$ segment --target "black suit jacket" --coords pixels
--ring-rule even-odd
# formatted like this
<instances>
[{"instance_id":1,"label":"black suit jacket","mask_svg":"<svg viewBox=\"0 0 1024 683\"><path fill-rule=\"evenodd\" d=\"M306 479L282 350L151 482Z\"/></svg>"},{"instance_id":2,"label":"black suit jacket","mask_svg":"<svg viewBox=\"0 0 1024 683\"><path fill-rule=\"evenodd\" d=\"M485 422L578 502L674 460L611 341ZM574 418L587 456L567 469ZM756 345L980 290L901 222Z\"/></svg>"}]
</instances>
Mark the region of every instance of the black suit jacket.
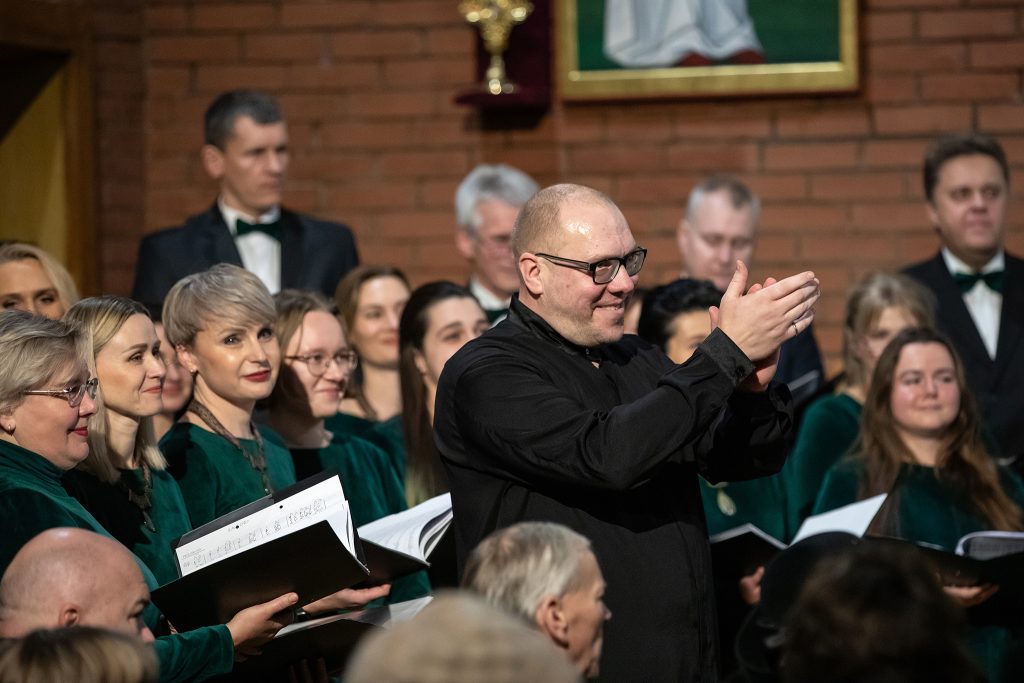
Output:
<instances>
[{"instance_id":1,"label":"black suit jacket","mask_svg":"<svg viewBox=\"0 0 1024 683\"><path fill-rule=\"evenodd\" d=\"M171 287L181 278L220 263L243 265L232 235L215 203L208 211L189 218L184 225L166 229L144 236L140 244L132 297L150 307L159 307ZM337 283L350 270L359 263L353 234L347 226L315 219L309 216L282 209L281 287L317 290L332 298Z\"/></svg>"},{"instance_id":2,"label":"black suit jacket","mask_svg":"<svg viewBox=\"0 0 1024 683\"><path fill-rule=\"evenodd\" d=\"M929 288L937 299L936 317L939 327L952 341L963 361L969 385L975 396L983 421L1000 448L1002 458L1015 458L1014 468L1020 471L1024 465L1024 340L1024 261L1006 253L1006 273L996 357L994 361L989 355L958 288L940 253L930 260L908 267L905 272Z\"/></svg>"}]
</instances>

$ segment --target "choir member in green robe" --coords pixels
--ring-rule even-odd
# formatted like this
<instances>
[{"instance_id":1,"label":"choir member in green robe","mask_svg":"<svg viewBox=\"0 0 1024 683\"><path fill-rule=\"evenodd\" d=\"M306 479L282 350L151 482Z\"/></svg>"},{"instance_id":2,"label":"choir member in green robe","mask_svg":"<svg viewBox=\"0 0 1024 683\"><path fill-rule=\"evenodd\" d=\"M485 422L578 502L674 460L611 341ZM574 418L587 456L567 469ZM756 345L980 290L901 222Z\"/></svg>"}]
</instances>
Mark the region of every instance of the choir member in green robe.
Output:
<instances>
[{"instance_id":1,"label":"choir member in green robe","mask_svg":"<svg viewBox=\"0 0 1024 683\"><path fill-rule=\"evenodd\" d=\"M360 357L360 367L348 386L338 414L327 419L326 427L333 432L349 434L369 440L388 452L397 475L404 481L405 449L401 431L401 397L398 363L399 319L410 294L409 282L401 271L389 266L361 266L350 271L337 286L335 300L344 324L349 343Z\"/></svg>"},{"instance_id":2,"label":"choir member in green robe","mask_svg":"<svg viewBox=\"0 0 1024 683\"><path fill-rule=\"evenodd\" d=\"M344 433L334 433L325 428L324 419L335 414L351 372L356 366L358 357L348 346L341 323L335 315L333 304L317 293L286 289L275 297L278 316L275 325L275 332L284 351L280 377L268 401L267 421L289 449L300 477L310 476L324 470L335 470L340 476L354 524L358 526L406 509L402 485L387 454L367 440ZM430 586L423 572L395 581L390 599L397 602L429 594Z\"/></svg>"},{"instance_id":3,"label":"choir member in green robe","mask_svg":"<svg viewBox=\"0 0 1024 683\"><path fill-rule=\"evenodd\" d=\"M174 345L181 363L193 377L193 397L182 418L159 443L172 474L178 480L193 527L197 527L297 481L291 455L277 436L256 427L251 416L257 402L268 398L279 375L281 352L273 327L277 315L272 297L258 277L238 266L221 263L205 271L188 276L176 283L166 297L162 317L168 339ZM387 593L387 589L344 589L304 607L307 613L360 606Z\"/></svg>"},{"instance_id":4,"label":"choir member in green robe","mask_svg":"<svg viewBox=\"0 0 1024 683\"><path fill-rule=\"evenodd\" d=\"M0 314L0 515L4 520L4 533L0 535L0 574L21 547L40 532L57 527L85 528L110 538L108 530L60 485L62 476L89 456L89 424L96 411L96 379L89 379L89 369L85 359L85 343L80 332L64 321L52 321L19 311ZM252 649L264 643L276 632L268 627L270 614L263 605L242 611L228 626L207 627L184 633L159 637L155 643L162 681L197 681L230 671L236 648ZM155 633L165 632L156 608L147 610L146 623ZM159 585L150 569L140 560L139 565L150 590ZM273 613L288 606L281 600L273 602ZM285 596L293 604L295 595Z\"/></svg>"},{"instance_id":5,"label":"choir member in green robe","mask_svg":"<svg viewBox=\"0 0 1024 683\"><path fill-rule=\"evenodd\" d=\"M944 336L923 327L901 331L879 356L866 398L857 453L830 468L815 506L816 514L885 492L890 495L868 532L932 544L952 551L961 535L978 530L1024 531L1024 486L1011 472L1000 469L985 449L972 396L967 391L961 362ZM992 681L1010 680L1002 662L1010 635L1003 628L975 626L970 635L972 650ZM973 607L986 601L996 591L996 586L946 587L946 592L963 605Z\"/></svg>"},{"instance_id":6,"label":"choir member in green robe","mask_svg":"<svg viewBox=\"0 0 1024 683\"><path fill-rule=\"evenodd\" d=\"M876 361L888 342L901 330L915 326L931 326L934 320L932 296L922 286L904 275L878 272L866 276L848 293L843 333L843 355L844 369L835 394L821 397L808 407L803 417L794 446L781 474L786 508L786 541L793 537L805 518L810 515L828 469L853 447L859 430L862 406Z\"/></svg>"},{"instance_id":7,"label":"choir member in green robe","mask_svg":"<svg viewBox=\"0 0 1024 683\"><path fill-rule=\"evenodd\" d=\"M402 313L399 336L399 364L402 394L402 421L406 444L405 493L409 505L415 505L449 490L433 435L434 404L440 373L448 359L467 342L480 336L491 326L487 314L469 289L446 280L424 284L413 292Z\"/></svg>"}]
</instances>

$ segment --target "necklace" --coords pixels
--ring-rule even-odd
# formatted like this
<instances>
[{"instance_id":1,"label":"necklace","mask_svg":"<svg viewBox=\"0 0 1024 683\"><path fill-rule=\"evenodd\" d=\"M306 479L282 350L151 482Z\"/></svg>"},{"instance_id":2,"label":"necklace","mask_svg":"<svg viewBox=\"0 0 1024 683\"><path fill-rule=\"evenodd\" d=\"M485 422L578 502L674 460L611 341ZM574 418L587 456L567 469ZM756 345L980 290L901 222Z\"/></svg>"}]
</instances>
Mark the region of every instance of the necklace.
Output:
<instances>
[{"instance_id":1,"label":"necklace","mask_svg":"<svg viewBox=\"0 0 1024 683\"><path fill-rule=\"evenodd\" d=\"M151 532L156 533L156 528L150 513L152 506L152 496L153 488L152 475L148 465L144 462L141 467L141 475L137 477L134 470L122 470L117 483L127 495L128 500L140 510L145 525Z\"/></svg>"},{"instance_id":2,"label":"necklace","mask_svg":"<svg viewBox=\"0 0 1024 683\"><path fill-rule=\"evenodd\" d=\"M273 491L267 471L264 440L254 424L250 422L250 427L257 450L256 454L251 453L244 448L238 438L229 432L212 413L210 410L193 398L187 407L187 412L192 412L204 422L216 433L230 442L245 457L253 471L259 474L263 488L266 494L270 495Z\"/></svg>"},{"instance_id":3,"label":"necklace","mask_svg":"<svg viewBox=\"0 0 1024 683\"><path fill-rule=\"evenodd\" d=\"M708 484L711 488L716 489L716 503L720 511L725 515L729 517L734 516L738 510L735 501L725 492L729 482L721 482L716 484Z\"/></svg>"}]
</instances>

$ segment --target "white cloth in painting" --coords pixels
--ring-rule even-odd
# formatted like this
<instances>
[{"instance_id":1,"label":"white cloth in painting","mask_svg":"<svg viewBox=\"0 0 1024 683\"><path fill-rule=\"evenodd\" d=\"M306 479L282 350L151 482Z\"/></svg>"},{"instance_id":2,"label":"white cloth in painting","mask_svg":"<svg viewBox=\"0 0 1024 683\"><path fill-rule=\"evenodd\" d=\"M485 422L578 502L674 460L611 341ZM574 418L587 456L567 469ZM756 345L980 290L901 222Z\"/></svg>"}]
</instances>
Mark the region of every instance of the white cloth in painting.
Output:
<instances>
[{"instance_id":1,"label":"white cloth in painting","mask_svg":"<svg viewBox=\"0 0 1024 683\"><path fill-rule=\"evenodd\" d=\"M746 0L605 0L605 56L623 66L633 68L673 66L690 53L698 53L713 60L724 60L739 52L747 50L763 52L752 20L748 14Z\"/></svg>"}]
</instances>

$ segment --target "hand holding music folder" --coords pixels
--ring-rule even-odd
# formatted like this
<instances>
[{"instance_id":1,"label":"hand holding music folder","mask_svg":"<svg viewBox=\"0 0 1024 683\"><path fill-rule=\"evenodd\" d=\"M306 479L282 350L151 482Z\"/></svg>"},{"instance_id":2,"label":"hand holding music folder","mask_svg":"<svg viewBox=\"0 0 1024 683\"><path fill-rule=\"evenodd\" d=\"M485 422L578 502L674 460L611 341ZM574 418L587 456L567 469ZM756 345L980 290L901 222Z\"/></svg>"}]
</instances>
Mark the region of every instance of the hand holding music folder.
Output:
<instances>
[{"instance_id":1,"label":"hand holding music folder","mask_svg":"<svg viewBox=\"0 0 1024 683\"><path fill-rule=\"evenodd\" d=\"M299 594L299 604L305 604L365 580L370 573L360 558L360 550L354 534L347 501L337 474L325 472L256 501L184 535L173 544L181 577L153 591L152 600L179 631L226 622L240 610L292 591Z\"/></svg>"},{"instance_id":2,"label":"hand holding music folder","mask_svg":"<svg viewBox=\"0 0 1024 683\"><path fill-rule=\"evenodd\" d=\"M448 532L453 519L451 496L447 493L435 497L406 510L363 525L357 531L370 573L366 584L375 585L388 582L430 567L428 559Z\"/></svg>"}]
</instances>

